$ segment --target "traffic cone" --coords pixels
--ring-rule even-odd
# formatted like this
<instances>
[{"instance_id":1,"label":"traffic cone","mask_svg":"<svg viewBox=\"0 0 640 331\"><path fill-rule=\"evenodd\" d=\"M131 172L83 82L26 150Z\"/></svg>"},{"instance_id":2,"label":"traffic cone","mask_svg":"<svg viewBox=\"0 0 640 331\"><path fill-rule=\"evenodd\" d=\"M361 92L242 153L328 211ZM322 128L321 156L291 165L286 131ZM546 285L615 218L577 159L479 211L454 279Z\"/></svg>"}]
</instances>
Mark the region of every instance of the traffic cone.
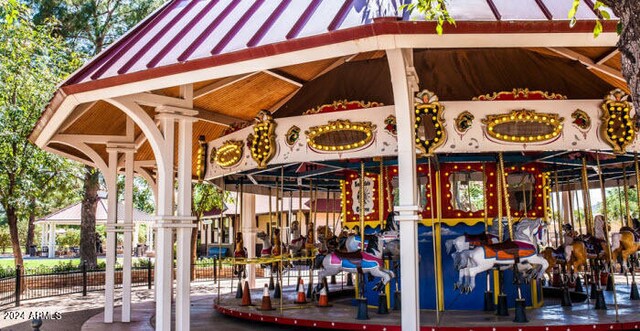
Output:
<instances>
[{"instance_id":1,"label":"traffic cone","mask_svg":"<svg viewBox=\"0 0 640 331\"><path fill-rule=\"evenodd\" d=\"M273 275L271 273L270 277L269 284L268 286L269 290L274 290L275 288Z\"/></svg>"},{"instance_id":2,"label":"traffic cone","mask_svg":"<svg viewBox=\"0 0 640 331\"><path fill-rule=\"evenodd\" d=\"M242 295L242 304L241 302L240 306L251 306L251 299L248 282L246 280L245 282L244 289Z\"/></svg>"},{"instance_id":3,"label":"traffic cone","mask_svg":"<svg viewBox=\"0 0 640 331\"><path fill-rule=\"evenodd\" d=\"M297 298L295 302L294 300L294 303L299 304L305 304L307 303L305 294L303 281L302 278L299 278L299 281L297 287Z\"/></svg>"},{"instance_id":4,"label":"traffic cone","mask_svg":"<svg viewBox=\"0 0 640 331\"><path fill-rule=\"evenodd\" d=\"M269 290L269 285L265 284L261 303L261 307L257 310L264 311L270 311L275 309L272 306Z\"/></svg>"},{"instance_id":5,"label":"traffic cone","mask_svg":"<svg viewBox=\"0 0 640 331\"><path fill-rule=\"evenodd\" d=\"M607 310L607 307L605 302L604 295L602 289L598 289L596 292L596 296L595 309L598 310Z\"/></svg>"},{"instance_id":6,"label":"traffic cone","mask_svg":"<svg viewBox=\"0 0 640 331\"><path fill-rule=\"evenodd\" d=\"M278 282L277 280L274 291L274 298L277 299L281 297L282 293L279 280Z\"/></svg>"},{"instance_id":7,"label":"traffic cone","mask_svg":"<svg viewBox=\"0 0 640 331\"><path fill-rule=\"evenodd\" d=\"M328 303L328 297L326 287L322 287L321 291L320 289L320 294L317 305L315 306L324 308L325 307L331 307L332 305Z\"/></svg>"},{"instance_id":8,"label":"traffic cone","mask_svg":"<svg viewBox=\"0 0 640 331\"><path fill-rule=\"evenodd\" d=\"M243 294L243 291L241 282L239 280L236 293L236 296L235 296L237 299L242 298Z\"/></svg>"}]
</instances>

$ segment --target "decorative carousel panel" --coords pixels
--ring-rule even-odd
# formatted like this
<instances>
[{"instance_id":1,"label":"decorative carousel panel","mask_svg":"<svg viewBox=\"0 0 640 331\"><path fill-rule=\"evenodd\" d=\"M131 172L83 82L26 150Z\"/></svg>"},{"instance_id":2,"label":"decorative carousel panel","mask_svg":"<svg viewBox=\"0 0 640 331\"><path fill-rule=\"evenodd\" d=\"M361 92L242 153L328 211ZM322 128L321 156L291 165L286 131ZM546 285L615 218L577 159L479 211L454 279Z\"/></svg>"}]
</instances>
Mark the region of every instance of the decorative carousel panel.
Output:
<instances>
[{"instance_id":1,"label":"decorative carousel panel","mask_svg":"<svg viewBox=\"0 0 640 331\"><path fill-rule=\"evenodd\" d=\"M507 174L507 180L509 200L509 204L511 211L511 215L518 218L523 217L544 217L544 204L543 200L545 186L544 188L543 174L537 164L527 164L518 166L504 167Z\"/></svg>"},{"instance_id":2,"label":"decorative carousel panel","mask_svg":"<svg viewBox=\"0 0 640 331\"><path fill-rule=\"evenodd\" d=\"M276 125L271 115L265 111L260 111L256 119L257 123L253 127L253 133L247 137L247 143L251 151L251 155L253 159L257 164L258 168L265 168L270 160L272 159L276 151L275 135L274 133Z\"/></svg>"},{"instance_id":3,"label":"decorative carousel panel","mask_svg":"<svg viewBox=\"0 0 640 331\"><path fill-rule=\"evenodd\" d=\"M345 226L352 229L354 225L358 225L360 221L361 198L361 185L359 172L349 171L347 174L347 178L343 187L343 192L345 201L344 205L345 213ZM380 208L379 183L377 174L365 173L364 180L363 210L365 218L364 222L379 222L380 214L379 216Z\"/></svg>"},{"instance_id":4,"label":"decorative carousel panel","mask_svg":"<svg viewBox=\"0 0 640 331\"><path fill-rule=\"evenodd\" d=\"M348 120L338 120L336 121L331 121L327 124L312 127L304 133L307 135L307 143L308 147L317 152L339 152L355 150L365 148L373 141L376 126L369 122L352 122Z\"/></svg>"},{"instance_id":5,"label":"decorative carousel panel","mask_svg":"<svg viewBox=\"0 0 640 331\"><path fill-rule=\"evenodd\" d=\"M512 91L494 92L491 94L481 95L472 99L474 101L503 101L526 100L565 100L568 98L566 96L559 94L536 90L530 92L528 88L514 88Z\"/></svg>"},{"instance_id":6,"label":"decorative carousel panel","mask_svg":"<svg viewBox=\"0 0 640 331\"><path fill-rule=\"evenodd\" d=\"M613 148L613 152L617 154L621 154L625 153L628 145L635 139L637 130L636 120L638 116L631 117L631 104L627 101L628 97L622 90L616 89L609 94L602 105L602 113L600 131L606 142Z\"/></svg>"},{"instance_id":7,"label":"decorative carousel panel","mask_svg":"<svg viewBox=\"0 0 640 331\"><path fill-rule=\"evenodd\" d=\"M490 137L504 142L525 143L529 143L542 142L556 139L562 131L564 119L557 114L543 113L537 113L533 110L521 109L512 111L508 114L490 115L481 121L486 125L486 134Z\"/></svg>"},{"instance_id":8,"label":"decorative carousel panel","mask_svg":"<svg viewBox=\"0 0 640 331\"><path fill-rule=\"evenodd\" d=\"M226 168L232 167L238 164L241 160L243 156L244 152L244 145L243 141L234 140L227 141L220 147L216 151L211 154L212 158L212 162L221 167Z\"/></svg>"},{"instance_id":9,"label":"decorative carousel panel","mask_svg":"<svg viewBox=\"0 0 640 331\"><path fill-rule=\"evenodd\" d=\"M415 106L415 132L416 146L425 154L430 155L440 146L445 142L447 136L444 127L444 122L443 115L444 107L438 101L438 97L431 91L425 90L417 94Z\"/></svg>"},{"instance_id":10,"label":"decorative carousel panel","mask_svg":"<svg viewBox=\"0 0 640 331\"><path fill-rule=\"evenodd\" d=\"M327 113L340 111L360 109L366 108L370 108L383 106L383 104L378 102L373 101L367 102L361 101L357 101L339 100L334 102L331 104L327 104L312 108L304 112L304 115L323 113Z\"/></svg>"},{"instance_id":11,"label":"decorative carousel panel","mask_svg":"<svg viewBox=\"0 0 640 331\"><path fill-rule=\"evenodd\" d=\"M432 201L435 202L435 196L432 196L432 191L433 193L436 187L431 185L430 180L435 180L435 171L433 168L430 175L428 165L420 164L416 166L418 196L419 202L419 212L422 219L431 219L434 209L431 204ZM399 205L399 191L398 166L389 166L386 171L386 176L387 180L385 184L385 189L387 190L385 202L389 212L393 208L388 204ZM384 217L386 218L389 214L385 213Z\"/></svg>"},{"instance_id":12,"label":"decorative carousel panel","mask_svg":"<svg viewBox=\"0 0 640 331\"><path fill-rule=\"evenodd\" d=\"M442 197L443 213L442 214L444 218L473 218L477 219L484 218L485 208L486 203L487 217L491 218L497 215L497 201L496 168L495 163L485 163L485 168L483 173L482 163L444 163L441 165L442 183L441 191ZM486 176L486 184L484 179Z\"/></svg>"}]
</instances>

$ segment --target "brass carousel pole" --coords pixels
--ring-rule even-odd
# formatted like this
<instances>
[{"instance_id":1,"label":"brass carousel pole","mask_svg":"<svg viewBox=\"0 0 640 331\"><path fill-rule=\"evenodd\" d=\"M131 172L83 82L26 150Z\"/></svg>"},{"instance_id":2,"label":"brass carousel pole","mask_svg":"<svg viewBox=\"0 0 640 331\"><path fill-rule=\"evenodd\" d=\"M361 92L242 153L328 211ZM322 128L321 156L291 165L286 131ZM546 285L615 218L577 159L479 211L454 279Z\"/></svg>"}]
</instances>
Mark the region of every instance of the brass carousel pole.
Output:
<instances>
[{"instance_id":1,"label":"brass carousel pole","mask_svg":"<svg viewBox=\"0 0 640 331\"><path fill-rule=\"evenodd\" d=\"M284 167L281 167L280 182L280 190L277 186L278 184L276 180L277 197L276 202L279 206L280 207L278 216L279 235L278 242L279 246L278 249L280 254L279 273L282 284L284 284L283 280L284 256L285 253L282 248L283 220L283 213L284 191ZM288 284L286 285L290 285L289 278L289 272L287 276ZM283 300L281 295L281 305ZM278 202L278 194L280 200ZM277 204L276 208L278 211L278 206Z\"/></svg>"},{"instance_id":2,"label":"brass carousel pole","mask_svg":"<svg viewBox=\"0 0 640 331\"><path fill-rule=\"evenodd\" d=\"M365 201L364 196L365 192L364 191L365 187L364 184L365 174L365 170L364 161L361 161L360 168L360 179L359 202L360 207L359 212L360 226L359 233L361 241L360 248L361 252L364 252L365 241L364 228L364 221L365 215L364 211ZM359 283L358 282L359 294L359 298L364 300L364 278L362 273L358 273L358 277Z\"/></svg>"},{"instance_id":3,"label":"brass carousel pole","mask_svg":"<svg viewBox=\"0 0 640 331\"><path fill-rule=\"evenodd\" d=\"M511 216L510 206L509 201L508 187L504 165L503 154L499 152L499 159L501 171L502 172L501 177L503 193L505 204L506 214L508 226L510 240L514 240L513 227Z\"/></svg>"},{"instance_id":4,"label":"brass carousel pole","mask_svg":"<svg viewBox=\"0 0 640 331\"><path fill-rule=\"evenodd\" d=\"M483 191L484 211L483 210L484 221L485 233L488 233L488 205L487 200L488 202L487 186L488 188L487 182L486 167L486 163L482 161L483 186Z\"/></svg>"},{"instance_id":5,"label":"brass carousel pole","mask_svg":"<svg viewBox=\"0 0 640 331\"><path fill-rule=\"evenodd\" d=\"M602 170L600 164L599 158L598 151L596 151L596 157L597 167L603 205L604 229L606 244L610 248L610 244L608 224L607 215L607 203L606 198L605 185L602 174ZM615 323L619 322L619 315L617 297L615 281L612 282L614 304L615 312ZM608 256L610 262L612 259L612 254L611 249L608 249ZM602 298L603 303L605 298ZM602 295L600 288L600 295Z\"/></svg>"},{"instance_id":6,"label":"brass carousel pole","mask_svg":"<svg viewBox=\"0 0 640 331\"><path fill-rule=\"evenodd\" d=\"M586 155L582 159L582 181L583 201L585 224L587 228L586 232L591 234L595 236L595 232L593 218L591 214L589 203L590 203L588 180L587 166L586 159Z\"/></svg>"},{"instance_id":7,"label":"brass carousel pole","mask_svg":"<svg viewBox=\"0 0 640 331\"><path fill-rule=\"evenodd\" d=\"M436 254L435 226L436 222L436 211L440 216L440 205L438 202L440 199L439 189L440 185L439 174L439 170L436 170L437 174L435 180L435 185L432 185L432 166L431 157L428 157L428 173L429 183L430 201L431 211L432 237L432 241L434 256L434 274L436 294L435 297L436 325L440 324L439 323L439 312L438 305L439 307L438 290L438 270ZM434 192L433 191L435 186L436 203L434 206Z\"/></svg>"},{"instance_id":8,"label":"brass carousel pole","mask_svg":"<svg viewBox=\"0 0 640 331\"><path fill-rule=\"evenodd\" d=\"M620 214L619 218L620 222L621 225L625 223L625 222L623 214L622 200L623 202L622 190L620 182L620 178L616 180L617 185L618 201L619 207L618 205L619 210L619 214Z\"/></svg>"},{"instance_id":9,"label":"brass carousel pole","mask_svg":"<svg viewBox=\"0 0 640 331\"><path fill-rule=\"evenodd\" d=\"M221 279L220 281L221 276L220 271L222 270L221 249L222 238L221 237L222 231L221 233L222 224L223 218L222 220L224 209L224 197L226 193L226 182L223 174L222 179L222 187L223 207L221 211L217 230L218 234L218 259L214 262L217 262L217 266L215 265L213 266L218 268L217 269L216 277L215 278L217 282L217 295L218 295L217 299L218 305L220 301Z\"/></svg>"},{"instance_id":10,"label":"brass carousel pole","mask_svg":"<svg viewBox=\"0 0 640 331\"><path fill-rule=\"evenodd\" d=\"M634 163L636 182L637 203L637 209L639 219L640 217L640 169L638 161L638 155L636 151L634 154Z\"/></svg>"},{"instance_id":11,"label":"brass carousel pole","mask_svg":"<svg viewBox=\"0 0 640 331\"><path fill-rule=\"evenodd\" d=\"M560 237L560 242L563 247L564 245L564 236L563 236L561 231L562 227L560 225L563 219L561 216L560 197L559 180L558 178L557 167L554 172L555 189L556 197L556 208L558 212L558 217L556 220L556 245L557 247L558 239L558 234Z\"/></svg>"},{"instance_id":12,"label":"brass carousel pole","mask_svg":"<svg viewBox=\"0 0 640 331\"><path fill-rule=\"evenodd\" d=\"M502 205L506 200L506 208L508 205L508 199L505 194L506 184L504 169L503 153L498 153L497 172L496 178L498 182L498 213L499 231L500 241L503 242L504 233L502 220L503 212ZM495 290L497 297L497 315L502 316L508 316L507 297L503 290L504 286L503 271L499 270L497 271L498 277L498 286L495 286ZM510 217L507 217L509 232L511 233Z\"/></svg>"},{"instance_id":13,"label":"brass carousel pole","mask_svg":"<svg viewBox=\"0 0 640 331\"><path fill-rule=\"evenodd\" d=\"M632 277L632 285L630 291L630 300L636 300L640 299L640 295L637 284L635 280L635 268L637 260L637 256L632 258L631 265L630 269ZM634 152L634 165L636 180L637 204L639 215L640 218L640 170L639 168L637 152ZM633 223L632 226L633 229Z\"/></svg>"},{"instance_id":14,"label":"brass carousel pole","mask_svg":"<svg viewBox=\"0 0 640 331\"><path fill-rule=\"evenodd\" d=\"M632 227L631 222L630 212L630 208L628 196L628 186L626 170L626 165L624 165L623 168L623 183L625 203L626 221L626 226L628 227Z\"/></svg>"},{"instance_id":15,"label":"brass carousel pole","mask_svg":"<svg viewBox=\"0 0 640 331\"><path fill-rule=\"evenodd\" d=\"M576 216L579 230L579 234L582 235L583 234L582 225L582 219L580 215L580 211L579 196L578 190L576 188L575 192L576 206L577 214ZM588 232L588 227L586 223L587 223L586 216L585 217L585 232L589 233Z\"/></svg>"},{"instance_id":16,"label":"brass carousel pole","mask_svg":"<svg viewBox=\"0 0 640 331\"><path fill-rule=\"evenodd\" d=\"M314 207L313 200L314 202L313 189L313 180L310 180L309 185L310 192L309 193L310 198L309 203L310 210L309 211L309 219L307 222L307 240L311 242L309 247L315 246L314 225L312 217L314 213ZM313 284L313 277L314 265L315 261L312 259L310 264L309 273L309 288L312 288ZM312 247L311 252L307 252L309 257L313 256L313 249ZM301 209L302 203L300 199L299 203Z\"/></svg>"},{"instance_id":17,"label":"brass carousel pole","mask_svg":"<svg viewBox=\"0 0 640 331\"><path fill-rule=\"evenodd\" d=\"M573 191L571 188L571 183L567 182L568 205L569 213L568 218L570 222L572 230L574 231L578 231L579 234L583 234L581 232L582 230L578 227L577 229L575 226L574 212L573 199Z\"/></svg>"}]
</instances>

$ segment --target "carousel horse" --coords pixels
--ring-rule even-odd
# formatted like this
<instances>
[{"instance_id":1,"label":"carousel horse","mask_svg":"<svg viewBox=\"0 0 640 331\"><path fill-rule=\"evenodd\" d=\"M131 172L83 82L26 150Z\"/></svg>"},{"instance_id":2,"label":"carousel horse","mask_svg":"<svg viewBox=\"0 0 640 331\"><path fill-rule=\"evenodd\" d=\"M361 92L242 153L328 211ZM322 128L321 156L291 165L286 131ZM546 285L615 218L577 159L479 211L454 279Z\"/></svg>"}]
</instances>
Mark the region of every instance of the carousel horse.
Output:
<instances>
[{"instance_id":1,"label":"carousel horse","mask_svg":"<svg viewBox=\"0 0 640 331\"><path fill-rule=\"evenodd\" d=\"M247 250L243 244L243 236L241 231L236 234L235 241L234 258L246 258L248 255ZM239 278L246 278L246 264L237 264L233 270L233 274Z\"/></svg>"},{"instance_id":2,"label":"carousel horse","mask_svg":"<svg viewBox=\"0 0 640 331\"><path fill-rule=\"evenodd\" d=\"M612 259L621 263L623 270L626 271L628 267L624 262L629 261L629 257L640 249L640 222L634 218L633 221L633 227L629 227L625 226L620 228L620 232L612 234L611 241Z\"/></svg>"},{"instance_id":3,"label":"carousel horse","mask_svg":"<svg viewBox=\"0 0 640 331\"><path fill-rule=\"evenodd\" d=\"M561 266L566 265L567 259L566 248L574 242L574 238L577 237L577 234L569 223L567 223L562 226L563 234L563 244L556 248L550 247L546 247L541 253L546 260L549 264L549 266L546 271L546 272L551 280L553 271L556 266Z\"/></svg>"},{"instance_id":4,"label":"carousel horse","mask_svg":"<svg viewBox=\"0 0 640 331\"><path fill-rule=\"evenodd\" d=\"M325 254L331 251L335 251L338 247L339 243L338 242L338 237L332 232L328 226L324 225L318 227L316 232L317 234L318 241L316 245L319 254Z\"/></svg>"},{"instance_id":5,"label":"carousel horse","mask_svg":"<svg viewBox=\"0 0 640 331\"><path fill-rule=\"evenodd\" d=\"M263 231L257 232L257 238L263 242L263 246L261 252L261 257L279 257L285 252L285 248L282 244L279 238L279 229L275 228L274 227L273 234L274 243L272 244L268 234ZM269 267L276 275L279 271L280 261L277 261L262 267ZM283 264L283 267L289 267L288 261Z\"/></svg>"},{"instance_id":6,"label":"carousel horse","mask_svg":"<svg viewBox=\"0 0 640 331\"><path fill-rule=\"evenodd\" d=\"M291 234L291 238L289 246L289 251L292 257L297 257L302 256L303 250L306 245L306 237L301 235L301 230L299 221L293 221L290 226Z\"/></svg>"},{"instance_id":7,"label":"carousel horse","mask_svg":"<svg viewBox=\"0 0 640 331\"><path fill-rule=\"evenodd\" d=\"M531 278L541 278L548 266L547 261L538 254L538 245L544 245L545 235L546 223L540 219L531 220L526 219L519 222L514 231L515 239L496 244L487 244L479 246L469 251L466 267L459 270L459 282L457 286L464 293L470 293L475 287L475 276L480 273L484 272L491 269L495 266L510 266L520 264L528 264L536 267L527 271L531 276Z\"/></svg>"},{"instance_id":8,"label":"carousel horse","mask_svg":"<svg viewBox=\"0 0 640 331\"><path fill-rule=\"evenodd\" d=\"M484 244L497 243L501 242L501 238L499 236L500 231L499 228L500 225L496 218L493 222L491 227L485 232L478 234L469 234L465 233L462 235L445 241L445 247L448 255L450 253L456 266L461 266L466 257L460 254L463 252ZM502 234L507 233L506 226L506 218L503 218L502 224L503 228Z\"/></svg>"},{"instance_id":9,"label":"carousel horse","mask_svg":"<svg viewBox=\"0 0 640 331\"><path fill-rule=\"evenodd\" d=\"M565 247L565 253L567 264L568 266L573 268L574 271L579 271L586 266L588 259L599 260L609 263L609 248L606 244L604 226L604 219L603 215L597 215L593 218L595 230L595 235L588 234L576 236L571 243Z\"/></svg>"},{"instance_id":10,"label":"carousel horse","mask_svg":"<svg viewBox=\"0 0 640 331\"><path fill-rule=\"evenodd\" d=\"M375 240L371 239L365 251L358 251L349 253L345 253L336 251L328 254L322 259L322 269L318 274L319 279L337 274L342 271L346 271L351 273L355 273L359 272L366 273L374 277L381 277L380 282L372 289L378 293L395 275L392 271L385 269L383 263L384 237L378 233ZM316 290L320 289L321 284L318 284Z\"/></svg>"},{"instance_id":11,"label":"carousel horse","mask_svg":"<svg viewBox=\"0 0 640 331\"><path fill-rule=\"evenodd\" d=\"M399 239L399 231L396 222L393 218L394 213L390 213L385 223L385 227L381 231L379 236L382 236L385 243L391 242ZM361 249L362 240L360 235L351 235L347 237L344 245L347 252L353 252L357 251ZM377 235L365 235L365 240L364 247L366 250L369 240L373 239L375 240Z\"/></svg>"}]
</instances>

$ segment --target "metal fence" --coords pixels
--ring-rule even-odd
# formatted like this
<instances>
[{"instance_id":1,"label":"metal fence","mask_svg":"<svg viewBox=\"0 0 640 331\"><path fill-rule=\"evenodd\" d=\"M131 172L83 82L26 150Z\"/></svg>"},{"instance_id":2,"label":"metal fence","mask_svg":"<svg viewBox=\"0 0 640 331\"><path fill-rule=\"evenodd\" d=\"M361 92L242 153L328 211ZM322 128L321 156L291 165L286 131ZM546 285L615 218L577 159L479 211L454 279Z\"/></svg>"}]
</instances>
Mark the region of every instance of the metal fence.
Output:
<instances>
[{"instance_id":1,"label":"metal fence","mask_svg":"<svg viewBox=\"0 0 640 331\"><path fill-rule=\"evenodd\" d=\"M106 271L104 267L89 270L82 264L77 267L66 266L65 270L61 270L60 266L54 267L23 268L19 267L13 272L0 279L0 307L14 304L19 307L21 301L49 297L80 293L84 296L89 292L105 290ZM191 282L198 282L209 281L218 282L222 280L229 281L230 288L221 290L224 292L233 290L239 279L244 279L236 271L240 268L249 264L255 265L255 278L259 281L270 280L271 270L268 264L264 264L265 259L257 259L249 260L228 258L221 260L211 259L197 260L194 266L194 276ZM313 277L317 276L317 271L310 270L307 258L298 260L289 259L290 264L286 267L282 277L283 286L295 284L298 276L308 278L313 272ZM140 287L144 286L151 290L153 284L154 266L150 259L132 267L131 274L132 287ZM123 271L121 266L117 265L115 271L115 288L122 288Z\"/></svg>"}]
</instances>

